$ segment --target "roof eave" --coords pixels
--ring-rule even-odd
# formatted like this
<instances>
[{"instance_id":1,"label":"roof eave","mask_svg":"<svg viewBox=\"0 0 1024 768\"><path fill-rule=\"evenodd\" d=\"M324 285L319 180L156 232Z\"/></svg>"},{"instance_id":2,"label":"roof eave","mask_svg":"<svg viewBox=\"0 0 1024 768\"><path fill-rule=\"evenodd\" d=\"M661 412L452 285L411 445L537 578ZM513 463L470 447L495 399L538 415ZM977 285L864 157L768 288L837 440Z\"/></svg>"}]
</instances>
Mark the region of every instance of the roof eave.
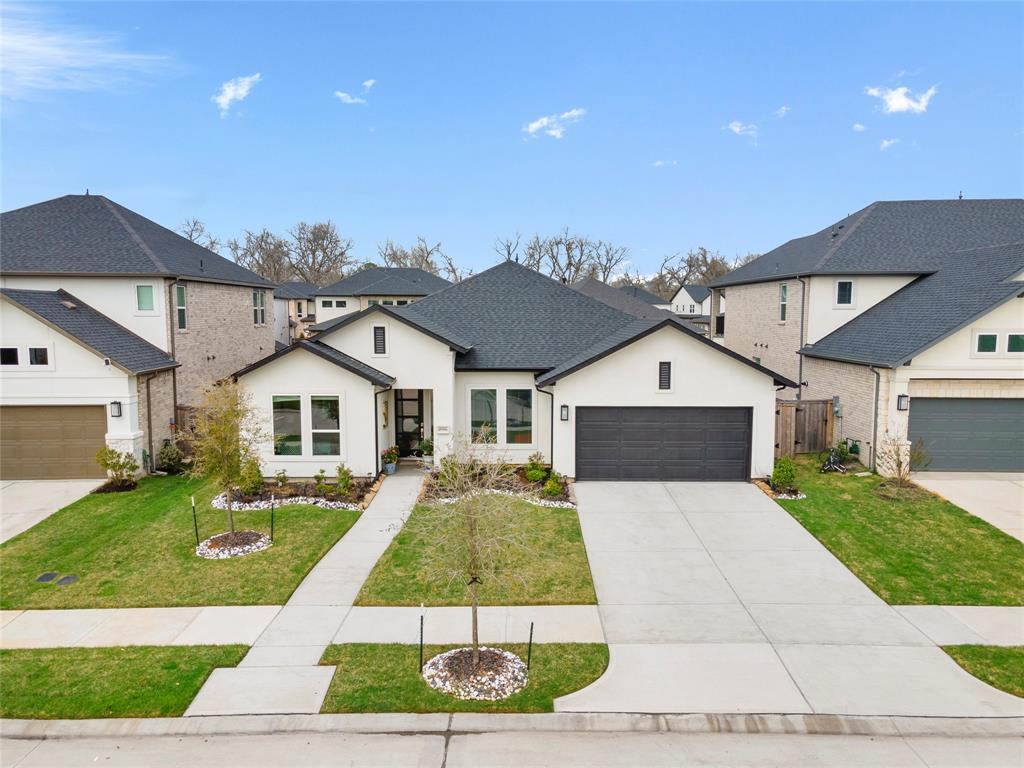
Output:
<instances>
[{"instance_id":1,"label":"roof eave","mask_svg":"<svg viewBox=\"0 0 1024 768\"><path fill-rule=\"evenodd\" d=\"M303 340L299 340L294 343L263 358L231 374L230 378L236 381L240 378L298 349L303 349L375 385L382 386L388 386L394 383L395 378L381 372L381 377L374 377L329 355L316 347L313 343Z\"/></svg>"}]
</instances>

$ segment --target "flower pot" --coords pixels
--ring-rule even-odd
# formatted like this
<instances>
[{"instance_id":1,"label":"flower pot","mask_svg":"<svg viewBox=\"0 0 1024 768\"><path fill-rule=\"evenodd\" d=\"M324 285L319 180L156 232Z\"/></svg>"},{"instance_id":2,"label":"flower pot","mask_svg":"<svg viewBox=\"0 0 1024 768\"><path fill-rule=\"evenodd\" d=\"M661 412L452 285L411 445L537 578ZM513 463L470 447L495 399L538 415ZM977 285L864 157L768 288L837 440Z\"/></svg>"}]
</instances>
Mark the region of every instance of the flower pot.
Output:
<instances>
[{"instance_id":1,"label":"flower pot","mask_svg":"<svg viewBox=\"0 0 1024 768\"><path fill-rule=\"evenodd\" d=\"M397 470L397 463L389 463L384 465L384 470L386 474L394 474Z\"/></svg>"},{"instance_id":2,"label":"flower pot","mask_svg":"<svg viewBox=\"0 0 1024 768\"><path fill-rule=\"evenodd\" d=\"M431 467L434 465L434 459L433 455L426 454L421 457L422 463L423 461L424 466Z\"/></svg>"}]
</instances>

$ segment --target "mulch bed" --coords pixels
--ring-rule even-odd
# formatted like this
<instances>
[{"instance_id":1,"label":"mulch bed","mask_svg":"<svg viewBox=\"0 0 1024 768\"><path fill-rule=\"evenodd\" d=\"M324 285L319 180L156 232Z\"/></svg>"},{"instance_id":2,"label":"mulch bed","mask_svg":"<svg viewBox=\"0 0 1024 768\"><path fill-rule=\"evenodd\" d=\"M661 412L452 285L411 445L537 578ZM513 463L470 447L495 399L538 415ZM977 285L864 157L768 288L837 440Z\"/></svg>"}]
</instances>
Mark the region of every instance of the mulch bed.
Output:
<instances>
[{"instance_id":1,"label":"mulch bed","mask_svg":"<svg viewBox=\"0 0 1024 768\"><path fill-rule=\"evenodd\" d=\"M772 499L797 500L807 498L803 492L798 491L794 494L790 493L783 493L774 489L768 481L759 479L754 479L753 483Z\"/></svg>"},{"instance_id":2,"label":"mulch bed","mask_svg":"<svg viewBox=\"0 0 1024 768\"><path fill-rule=\"evenodd\" d=\"M507 488L502 488L501 492L530 502L541 506L574 507L575 501L569 492L569 485L563 477L560 481L561 493L555 496L549 496L543 492L544 482L530 482L525 475L525 468L519 466L515 471L512 481ZM427 478L421 494L421 499L444 497L444 493L436 485L437 473L430 473Z\"/></svg>"},{"instance_id":3,"label":"mulch bed","mask_svg":"<svg viewBox=\"0 0 1024 768\"><path fill-rule=\"evenodd\" d=\"M352 478L348 494L338 494L330 490L325 494L317 493L316 482L291 482L279 487L276 482L268 482L265 486L263 493L252 495L236 497L236 501L248 504L261 501L269 501L271 494L279 501L283 499L295 497L315 497L322 498L328 501L359 505L364 501L374 484L375 480L371 478ZM330 489L335 488L334 483L327 483Z\"/></svg>"},{"instance_id":4,"label":"mulch bed","mask_svg":"<svg viewBox=\"0 0 1024 768\"><path fill-rule=\"evenodd\" d=\"M472 648L460 648L451 650L434 657L424 665L423 676L428 685L437 690L460 699L495 701L509 697L525 687L528 681L528 673L525 663L516 655L500 649L481 646L479 664L474 666Z\"/></svg>"},{"instance_id":5,"label":"mulch bed","mask_svg":"<svg viewBox=\"0 0 1024 768\"><path fill-rule=\"evenodd\" d=\"M110 493L125 492L133 490L138 487L138 483L134 480L122 481L109 480L102 485L94 490L93 493Z\"/></svg>"},{"instance_id":6,"label":"mulch bed","mask_svg":"<svg viewBox=\"0 0 1024 768\"><path fill-rule=\"evenodd\" d=\"M272 543L268 534L250 530L221 533L209 538L199 544L196 548L196 554L206 559L226 559L245 555L264 550L270 547Z\"/></svg>"}]
</instances>

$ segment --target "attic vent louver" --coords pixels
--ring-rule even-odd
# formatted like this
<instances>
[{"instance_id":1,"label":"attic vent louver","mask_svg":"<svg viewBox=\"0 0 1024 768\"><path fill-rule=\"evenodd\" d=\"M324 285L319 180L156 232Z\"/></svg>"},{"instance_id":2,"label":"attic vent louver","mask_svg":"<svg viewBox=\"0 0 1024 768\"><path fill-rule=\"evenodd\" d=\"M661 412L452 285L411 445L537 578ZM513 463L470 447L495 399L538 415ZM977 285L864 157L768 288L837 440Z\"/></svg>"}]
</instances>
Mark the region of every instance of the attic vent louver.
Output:
<instances>
[{"instance_id":1,"label":"attic vent louver","mask_svg":"<svg viewBox=\"0 0 1024 768\"><path fill-rule=\"evenodd\" d=\"M77 305L70 301L66 300L62 300L61 303L66 309L72 310L77 309Z\"/></svg>"}]
</instances>

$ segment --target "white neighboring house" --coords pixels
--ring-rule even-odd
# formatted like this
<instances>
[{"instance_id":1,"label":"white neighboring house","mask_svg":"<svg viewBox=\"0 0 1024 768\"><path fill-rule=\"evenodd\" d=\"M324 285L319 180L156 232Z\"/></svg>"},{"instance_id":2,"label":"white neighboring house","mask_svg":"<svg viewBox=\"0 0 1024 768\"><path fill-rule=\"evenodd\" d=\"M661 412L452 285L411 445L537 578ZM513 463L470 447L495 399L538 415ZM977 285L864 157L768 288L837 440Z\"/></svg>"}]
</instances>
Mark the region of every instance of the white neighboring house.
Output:
<instances>
[{"instance_id":1,"label":"white neighboring house","mask_svg":"<svg viewBox=\"0 0 1024 768\"><path fill-rule=\"evenodd\" d=\"M323 324L314 340L302 340L237 372L236 378L261 409L269 439L262 449L263 471L269 477L282 468L292 477L307 477L343 463L360 476L380 471L379 451L394 443L404 456L416 452L425 438L433 440L435 462L446 456L456 436L477 441L490 432L498 452L515 464L540 451L559 473L582 480L743 480L772 471L776 390L795 383L706 339L671 314L645 318L624 312L518 264L506 262L407 306L374 305Z\"/></svg>"},{"instance_id":2,"label":"white neighboring house","mask_svg":"<svg viewBox=\"0 0 1024 768\"><path fill-rule=\"evenodd\" d=\"M317 323L309 328L314 332L326 323L342 316L354 313L375 305L394 306L405 306L439 290L449 287L451 283L443 278L421 269L408 267L382 267L372 266L361 270L315 292L315 312Z\"/></svg>"},{"instance_id":3,"label":"white neighboring house","mask_svg":"<svg viewBox=\"0 0 1024 768\"><path fill-rule=\"evenodd\" d=\"M671 302L666 300L659 296L638 286L628 285L619 286L619 290L632 298L646 303L657 309L671 311Z\"/></svg>"},{"instance_id":4,"label":"white neighboring house","mask_svg":"<svg viewBox=\"0 0 1024 768\"><path fill-rule=\"evenodd\" d=\"M710 314L710 290L707 286L694 284L680 286L671 300L671 311L685 317L695 317L706 316Z\"/></svg>"}]
</instances>

